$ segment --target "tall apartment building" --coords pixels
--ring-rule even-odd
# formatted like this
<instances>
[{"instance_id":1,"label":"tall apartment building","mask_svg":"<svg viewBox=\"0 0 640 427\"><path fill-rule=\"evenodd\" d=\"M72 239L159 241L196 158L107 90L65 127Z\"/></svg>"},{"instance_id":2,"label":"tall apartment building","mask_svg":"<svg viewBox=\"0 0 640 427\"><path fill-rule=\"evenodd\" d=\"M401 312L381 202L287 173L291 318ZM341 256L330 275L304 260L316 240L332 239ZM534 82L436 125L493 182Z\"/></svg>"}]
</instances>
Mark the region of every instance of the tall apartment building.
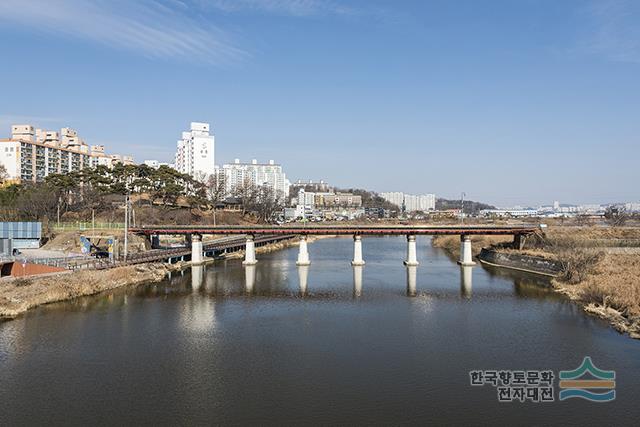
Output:
<instances>
[{"instance_id":1,"label":"tall apartment building","mask_svg":"<svg viewBox=\"0 0 640 427\"><path fill-rule=\"evenodd\" d=\"M210 125L207 123L191 122L190 127L190 131L182 132L182 137L177 143L177 149L175 157L175 169L182 173L190 175L194 178L203 181L209 176L215 173L215 144L214 135L210 135Z\"/></svg>"},{"instance_id":2,"label":"tall apartment building","mask_svg":"<svg viewBox=\"0 0 640 427\"><path fill-rule=\"evenodd\" d=\"M401 192L389 192L385 193L380 193L381 197L400 208L404 205L407 212L435 210L435 194L415 195L406 194Z\"/></svg>"},{"instance_id":3,"label":"tall apartment building","mask_svg":"<svg viewBox=\"0 0 640 427\"><path fill-rule=\"evenodd\" d=\"M267 163L258 163L255 159L250 163L241 163L239 159L235 159L234 163L228 164L224 164L218 173L225 183L225 187L228 194L233 194L239 186L246 184L257 186L268 186L272 188L282 197L288 197L290 185L291 185L280 165L271 160Z\"/></svg>"},{"instance_id":4,"label":"tall apartment building","mask_svg":"<svg viewBox=\"0 0 640 427\"><path fill-rule=\"evenodd\" d=\"M65 173L77 171L102 164L108 167L112 167L114 162L119 161L104 153L104 146L94 146L90 147L80 138L75 130L68 128L63 128L60 132L38 129L31 125L11 125L11 139L0 139L0 163L7 169L8 181L18 183L27 181L34 182L40 182L48 175L58 173ZM133 163L133 158L126 156L119 160L124 163L125 161Z\"/></svg>"}]
</instances>

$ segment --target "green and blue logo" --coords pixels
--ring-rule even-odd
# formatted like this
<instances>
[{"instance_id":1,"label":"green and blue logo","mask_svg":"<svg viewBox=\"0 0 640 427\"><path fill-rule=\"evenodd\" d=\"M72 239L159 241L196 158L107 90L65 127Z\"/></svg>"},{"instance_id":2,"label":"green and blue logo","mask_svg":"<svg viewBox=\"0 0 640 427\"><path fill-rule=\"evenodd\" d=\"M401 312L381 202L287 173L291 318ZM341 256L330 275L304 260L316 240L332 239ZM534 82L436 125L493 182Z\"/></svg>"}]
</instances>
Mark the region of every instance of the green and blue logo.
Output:
<instances>
[{"instance_id":1,"label":"green and blue logo","mask_svg":"<svg viewBox=\"0 0 640 427\"><path fill-rule=\"evenodd\" d=\"M586 356L579 367L571 371L560 371L559 376L560 380L559 385L560 389L559 398L560 401L571 398L580 398L596 402L605 402L615 400L615 371L606 371L596 368L590 357ZM589 374L589 378L581 378L586 375Z\"/></svg>"}]
</instances>

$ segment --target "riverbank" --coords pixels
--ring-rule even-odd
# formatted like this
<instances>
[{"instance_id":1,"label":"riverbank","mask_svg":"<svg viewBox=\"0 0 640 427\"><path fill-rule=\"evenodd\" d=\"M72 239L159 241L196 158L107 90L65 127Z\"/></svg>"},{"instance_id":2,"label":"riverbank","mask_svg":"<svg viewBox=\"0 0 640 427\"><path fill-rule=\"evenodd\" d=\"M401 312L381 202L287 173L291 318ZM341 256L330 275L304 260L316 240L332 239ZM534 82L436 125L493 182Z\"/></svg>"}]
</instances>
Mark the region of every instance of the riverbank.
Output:
<instances>
[{"instance_id":1,"label":"riverbank","mask_svg":"<svg viewBox=\"0 0 640 427\"><path fill-rule=\"evenodd\" d=\"M581 306L586 313L607 320L613 328L636 339L640 339L640 257L630 246L640 240L640 228L636 227L603 228L595 227L550 227L544 236L536 236L527 240L525 248L520 251L509 248L508 244L511 240L503 237L479 236L472 236L474 256L478 255L484 246L503 258L508 259L516 255L531 267L543 260L560 267L558 272L551 281L552 288ZM442 248L455 258L459 257L459 238L455 236L436 236L432 241L433 246ZM513 268L513 265L502 265L501 261L494 263L497 267ZM538 272L549 275L549 271L545 269ZM527 269L536 273L535 267Z\"/></svg>"},{"instance_id":2,"label":"riverbank","mask_svg":"<svg viewBox=\"0 0 640 427\"><path fill-rule=\"evenodd\" d=\"M169 272L189 267L188 261L175 264L159 263L152 263L118 267L104 270L82 270L75 272L67 271L43 275L2 279L0 283L0 318L10 319L40 305L68 300L83 296L92 295L126 286L133 286L162 281ZM299 239L284 240L256 248L257 254L272 252L299 245ZM244 255L244 250L227 254L226 259L241 259ZM335 236L309 236L308 242ZM215 263L214 259L206 259L206 262Z\"/></svg>"},{"instance_id":3,"label":"riverbank","mask_svg":"<svg viewBox=\"0 0 640 427\"><path fill-rule=\"evenodd\" d=\"M41 305L91 295L125 286L156 282L163 280L168 272L180 268L180 264L153 263L118 267L105 270L84 270L76 272L68 272L56 273L39 276L21 277L2 280L0 288L0 318L13 318L30 309Z\"/></svg>"}]
</instances>

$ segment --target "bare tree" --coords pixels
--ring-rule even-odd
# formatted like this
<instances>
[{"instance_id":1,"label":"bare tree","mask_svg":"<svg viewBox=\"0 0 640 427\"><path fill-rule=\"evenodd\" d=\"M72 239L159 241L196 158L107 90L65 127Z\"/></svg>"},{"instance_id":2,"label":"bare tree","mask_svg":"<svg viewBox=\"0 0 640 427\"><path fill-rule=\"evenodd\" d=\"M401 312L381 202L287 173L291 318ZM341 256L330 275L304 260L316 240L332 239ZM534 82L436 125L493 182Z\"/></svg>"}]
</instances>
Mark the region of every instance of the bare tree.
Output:
<instances>
[{"instance_id":1,"label":"bare tree","mask_svg":"<svg viewBox=\"0 0 640 427\"><path fill-rule=\"evenodd\" d=\"M216 209L217 205L223 201L226 196L226 188L224 178L216 174L212 174L208 179L206 183L206 192L207 198L213 210L214 226L216 225Z\"/></svg>"},{"instance_id":2,"label":"bare tree","mask_svg":"<svg viewBox=\"0 0 640 427\"><path fill-rule=\"evenodd\" d=\"M611 206L605 210L605 218L610 226L615 227L621 227L625 225L629 219L630 215L623 206Z\"/></svg>"},{"instance_id":3,"label":"bare tree","mask_svg":"<svg viewBox=\"0 0 640 427\"><path fill-rule=\"evenodd\" d=\"M273 187L267 186L258 187L257 196L256 212L259 219L265 222L270 222L274 220L279 213L281 213L285 205L284 194L275 190Z\"/></svg>"},{"instance_id":4,"label":"bare tree","mask_svg":"<svg viewBox=\"0 0 640 427\"><path fill-rule=\"evenodd\" d=\"M237 198L241 201L242 205L242 213L243 215L254 210L256 206L257 198L258 195L256 187L247 176L244 181L235 188L233 192L233 196Z\"/></svg>"},{"instance_id":5,"label":"bare tree","mask_svg":"<svg viewBox=\"0 0 640 427\"><path fill-rule=\"evenodd\" d=\"M8 174L5 166L1 164L0 165L0 184L4 183L4 181L8 178Z\"/></svg>"}]
</instances>

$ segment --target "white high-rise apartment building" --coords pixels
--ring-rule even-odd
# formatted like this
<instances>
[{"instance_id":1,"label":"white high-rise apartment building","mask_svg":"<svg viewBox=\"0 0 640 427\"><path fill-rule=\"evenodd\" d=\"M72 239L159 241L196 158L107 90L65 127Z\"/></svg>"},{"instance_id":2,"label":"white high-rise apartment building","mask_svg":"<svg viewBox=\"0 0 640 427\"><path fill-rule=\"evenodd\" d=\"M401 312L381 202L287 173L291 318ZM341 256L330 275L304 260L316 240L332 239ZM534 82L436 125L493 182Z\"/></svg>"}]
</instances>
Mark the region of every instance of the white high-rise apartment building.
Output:
<instances>
[{"instance_id":1,"label":"white high-rise apartment building","mask_svg":"<svg viewBox=\"0 0 640 427\"><path fill-rule=\"evenodd\" d=\"M175 157L175 169L182 173L190 175L194 178L204 182L211 175L215 173L215 156L214 158L215 145L214 136L210 134L210 125L207 123L191 122L189 132L182 132L182 139L177 142L177 149Z\"/></svg>"},{"instance_id":2,"label":"white high-rise apartment building","mask_svg":"<svg viewBox=\"0 0 640 427\"><path fill-rule=\"evenodd\" d=\"M381 197L401 208L404 203L407 212L423 211L424 212L435 209L435 194L415 195L405 194L401 192L388 192L386 193L380 193Z\"/></svg>"},{"instance_id":3,"label":"white high-rise apartment building","mask_svg":"<svg viewBox=\"0 0 640 427\"><path fill-rule=\"evenodd\" d=\"M133 164L133 159L129 156L107 155L103 145L89 146L79 137L77 131L70 128L62 128L60 132L48 130L39 129L29 124L11 125L11 139L0 139L0 164L6 168L9 182L41 182L49 175L81 171L86 168L102 165L112 168L115 163Z\"/></svg>"},{"instance_id":4,"label":"white high-rise apartment building","mask_svg":"<svg viewBox=\"0 0 640 427\"><path fill-rule=\"evenodd\" d=\"M235 159L234 163L228 164L224 164L218 172L225 183L226 192L231 195L240 187L245 184L256 186L268 186L274 189L277 194L282 197L288 198L290 183L282 169L282 165L276 164L272 159L267 163L258 163L255 159L250 163L241 163L239 159Z\"/></svg>"}]
</instances>

